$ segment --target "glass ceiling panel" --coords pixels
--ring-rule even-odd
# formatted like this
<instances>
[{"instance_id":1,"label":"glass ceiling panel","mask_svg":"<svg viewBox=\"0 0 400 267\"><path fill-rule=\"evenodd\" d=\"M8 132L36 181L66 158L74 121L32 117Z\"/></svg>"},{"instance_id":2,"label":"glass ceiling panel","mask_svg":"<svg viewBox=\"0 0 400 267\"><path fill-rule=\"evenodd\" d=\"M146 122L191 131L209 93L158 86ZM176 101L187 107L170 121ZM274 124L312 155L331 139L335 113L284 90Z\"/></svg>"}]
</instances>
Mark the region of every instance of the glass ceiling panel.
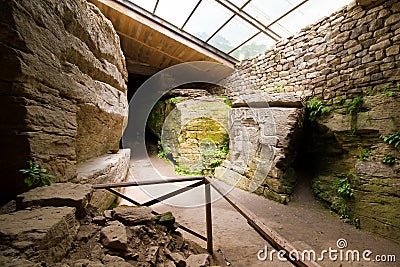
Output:
<instances>
[{"instance_id":1,"label":"glass ceiling panel","mask_svg":"<svg viewBox=\"0 0 400 267\"><path fill-rule=\"evenodd\" d=\"M248 1L246 0L231 0L230 2L237 6L239 8L240 8Z\"/></svg>"},{"instance_id":2,"label":"glass ceiling panel","mask_svg":"<svg viewBox=\"0 0 400 267\"><path fill-rule=\"evenodd\" d=\"M252 57L256 56L256 55L264 52L265 51L275 43L275 41L266 35L262 33L258 34L258 35L247 42L242 46L238 49L229 54L239 60L241 60Z\"/></svg>"},{"instance_id":3,"label":"glass ceiling panel","mask_svg":"<svg viewBox=\"0 0 400 267\"><path fill-rule=\"evenodd\" d=\"M234 14L213 0L203 0L198 7L184 28L184 30L193 35L204 41L205 41L221 26Z\"/></svg>"},{"instance_id":4,"label":"glass ceiling panel","mask_svg":"<svg viewBox=\"0 0 400 267\"><path fill-rule=\"evenodd\" d=\"M223 27L209 42L212 45L217 48L226 53L230 52L231 50L245 41L257 32L256 28L255 28L248 23L242 19L235 16L232 20Z\"/></svg>"},{"instance_id":5,"label":"glass ceiling panel","mask_svg":"<svg viewBox=\"0 0 400 267\"><path fill-rule=\"evenodd\" d=\"M253 38L246 42L250 38L261 31L242 19L240 14L236 14L234 18L230 21L218 32L207 43L225 53L229 53L232 49L236 49L230 55L235 58L240 60L252 57L263 52L275 42L269 37L263 33L258 34ZM294 34L306 26L314 23L319 19L330 14L353 1L351 0L336 0L332 1L310 0L269 27L270 29L282 37L288 37ZM186 33L205 41L235 14L227 8L220 4L215 0L202 0L197 8L192 15L183 29ZM252 0L242 9L245 13L267 26L302 2L304 0ZM181 28L197 4L199 0L159 0L155 15L164 20L169 22L179 28ZM156 4L157 0L127 0L152 13ZM248 1L246 0L230 0L230 2L240 8ZM244 42L245 42L240 48L236 48Z\"/></svg>"},{"instance_id":6,"label":"glass ceiling panel","mask_svg":"<svg viewBox=\"0 0 400 267\"><path fill-rule=\"evenodd\" d=\"M156 0L129 0L129 1L146 10L151 13L153 12L156 2Z\"/></svg>"},{"instance_id":7,"label":"glass ceiling panel","mask_svg":"<svg viewBox=\"0 0 400 267\"><path fill-rule=\"evenodd\" d=\"M243 10L247 12L256 19L265 25L267 25L281 16L294 7L299 4L303 0L252 0ZM325 2L324 0L320 2Z\"/></svg>"},{"instance_id":8,"label":"glass ceiling panel","mask_svg":"<svg viewBox=\"0 0 400 267\"><path fill-rule=\"evenodd\" d=\"M198 2L198 0L160 0L156 10L155 14L179 28L181 28L188 17ZM179 12L175 12L178 8Z\"/></svg>"},{"instance_id":9,"label":"glass ceiling panel","mask_svg":"<svg viewBox=\"0 0 400 267\"><path fill-rule=\"evenodd\" d=\"M350 2L347 0L324 1L316 0L310 0L296 10L289 14L283 18L276 24L271 27L271 29L279 33L283 32L282 37L287 37L292 35L299 31L306 26L312 24L316 22L323 17L329 15L338 10Z\"/></svg>"}]
</instances>

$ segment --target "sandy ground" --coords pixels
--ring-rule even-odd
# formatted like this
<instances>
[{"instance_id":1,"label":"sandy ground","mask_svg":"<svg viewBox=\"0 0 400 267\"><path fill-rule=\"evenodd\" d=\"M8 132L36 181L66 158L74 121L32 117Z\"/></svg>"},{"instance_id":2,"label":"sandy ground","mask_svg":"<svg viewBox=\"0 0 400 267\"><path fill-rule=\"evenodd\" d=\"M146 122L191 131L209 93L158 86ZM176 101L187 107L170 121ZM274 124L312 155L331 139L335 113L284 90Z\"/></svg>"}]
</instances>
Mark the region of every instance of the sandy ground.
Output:
<instances>
[{"instance_id":1,"label":"sandy ground","mask_svg":"<svg viewBox=\"0 0 400 267\"><path fill-rule=\"evenodd\" d=\"M322 207L320 203L314 199L307 180L300 177L292 202L288 205L283 205L233 187L228 195L256 214L261 221L295 246L301 254L304 250L314 250L318 259L323 250L333 249L330 260L328 252L324 254L324 261L316 261L322 266L400 266L400 245L362 230L357 230L351 225L341 222L338 217ZM273 259L259 260L256 254L266 247L270 257L273 247L258 234L253 228L248 225L247 221L213 190L212 193L212 211L214 252L223 254L226 259L226 266L293 266L290 262L279 261L275 252ZM172 211L179 223L205 236L205 228L204 187L202 186L184 193L165 202L151 206L155 211L160 212ZM132 166L130 172L130 180L145 180L154 178L154 169L163 177L177 177L170 165L165 161L152 156L150 161L143 159L132 161ZM125 188L125 194L141 203L194 182L185 182L166 185L145 186ZM376 255L395 255L397 262L379 262L374 261ZM351 258L349 251L359 251L360 261L346 261L346 254ZM205 247L205 242L183 231L184 236L194 241ZM347 247L339 249L336 242L340 239L346 239ZM370 250L373 254L365 253L371 261L362 260L362 253L366 250ZM130 205L128 201L123 200L120 205ZM342 254L343 261L339 261ZM334 261L335 256L339 257Z\"/></svg>"}]
</instances>

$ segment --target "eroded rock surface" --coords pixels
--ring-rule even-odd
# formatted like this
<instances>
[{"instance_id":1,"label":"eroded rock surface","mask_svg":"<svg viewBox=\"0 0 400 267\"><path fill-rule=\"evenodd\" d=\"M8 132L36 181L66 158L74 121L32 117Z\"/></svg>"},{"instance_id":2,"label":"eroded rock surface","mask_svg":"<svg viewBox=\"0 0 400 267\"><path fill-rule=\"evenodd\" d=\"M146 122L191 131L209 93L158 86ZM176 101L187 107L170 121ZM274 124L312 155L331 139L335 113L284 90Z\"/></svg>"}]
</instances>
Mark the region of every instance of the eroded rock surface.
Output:
<instances>
[{"instance_id":1,"label":"eroded rock surface","mask_svg":"<svg viewBox=\"0 0 400 267\"><path fill-rule=\"evenodd\" d=\"M86 209L92 195L93 190L91 185L85 185L70 183L54 183L48 186L38 187L17 196L17 200L16 203L17 209L22 209L33 206L51 206L55 207L60 206L68 206L76 208L78 217L83 218L86 214Z\"/></svg>"},{"instance_id":2,"label":"eroded rock surface","mask_svg":"<svg viewBox=\"0 0 400 267\"><path fill-rule=\"evenodd\" d=\"M104 154L109 150L117 147L127 121L128 106L126 94L127 73L119 39L112 25L99 11L95 6L83 0L72 0L60 1L52 0L32 1L26 0L18 1L1 0L0 21L2 25L0 32L0 84L2 88L2 96L0 100L1 114L10 114L0 118L1 126L1 145L6 151L1 158L2 185L1 196L6 199L22 191L24 187L19 169L25 168L27 159L32 158L50 173L56 176L58 181L68 181L76 176L76 163Z\"/></svg>"},{"instance_id":3,"label":"eroded rock surface","mask_svg":"<svg viewBox=\"0 0 400 267\"><path fill-rule=\"evenodd\" d=\"M205 249L194 243L184 239L180 233L150 218L150 208L123 207L125 219L129 216L129 220L124 220L125 224L117 220L123 218L114 215L121 214L117 208L113 211L109 210L96 214L91 213L78 220L75 216L75 207L42 207L36 206L22 210L0 215L0 237L2 241L0 245L0 266L46 266L65 267L88 266L92 267L167 266L189 266L190 262L198 262L202 264L193 266L208 266L212 263L218 265L217 261L208 255ZM204 261L190 256L200 254L202 258L207 258L207 265L203 265ZM43 204L47 201L38 201L37 204ZM133 221L142 223L132 225ZM169 212L169 218L173 216Z\"/></svg>"},{"instance_id":4,"label":"eroded rock surface","mask_svg":"<svg viewBox=\"0 0 400 267\"><path fill-rule=\"evenodd\" d=\"M72 181L85 184L102 184L117 183L125 181L130 164L130 149L120 149L117 153L107 154L91 159L79 164L77 170L77 178ZM110 207L115 200L116 196L104 189L98 189L93 191L90 201L90 205L94 207L99 211L103 211Z\"/></svg>"},{"instance_id":5,"label":"eroded rock surface","mask_svg":"<svg viewBox=\"0 0 400 267\"><path fill-rule=\"evenodd\" d=\"M44 261L52 263L62 260L69 249L78 229L79 224L75 217L75 207L41 207L34 209L17 211L7 214L0 215L0 236L2 241L0 258L5 262L3 266L8 266L8 262L12 263L13 259L3 259L13 249L12 258L28 258L33 261L39 262Z\"/></svg>"},{"instance_id":6,"label":"eroded rock surface","mask_svg":"<svg viewBox=\"0 0 400 267\"><path fill-rule=\"evenodd\" d=\"M234 103L229 113L229 130L230 144L229 161L224 161L223 166L215 168L215 177L243 189L263 195L283 203L287 203L293 190L296 179L293 165L296 154L296 135L300 133L303 117L302 100L300 95L292 93L246 95Z\"/></svg>"}]
</instances>

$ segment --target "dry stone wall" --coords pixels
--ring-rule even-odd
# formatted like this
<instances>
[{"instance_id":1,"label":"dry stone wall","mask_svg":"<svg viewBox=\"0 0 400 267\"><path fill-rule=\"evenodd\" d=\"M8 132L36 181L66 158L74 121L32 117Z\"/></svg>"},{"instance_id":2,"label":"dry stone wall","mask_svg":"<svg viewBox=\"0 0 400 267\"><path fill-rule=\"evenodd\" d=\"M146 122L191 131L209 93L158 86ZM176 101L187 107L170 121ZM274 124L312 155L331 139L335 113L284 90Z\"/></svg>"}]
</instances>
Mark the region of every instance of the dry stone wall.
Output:
<instances>
[{"instance_id":1,"label":"dry stone wall","mask_svg":"<svg viewBox=\"0 0 400 267\"><path fill-rule=\"evenodd\" d=\"M399 215L399 159L399 149L384 143L382 137L398 133L400 113L398 105L400 94L400 2L390 0L368 9L364 9L355 2L312 25L307 27L293 37L281 41L269 50L257 57L240 62L232 75L225 80L225 93L233 98L239 98L245 95L251 96L258 92L274 93L279 92L295 92L321 100L318 108L325 110L325 115L305 121L305 133L300 161L314 175L313 186L314 193L339 214L343 220L360 227L398 241L400 224ZM321 110L315 114L321 115Z\"/></svg>"},{"instance_id":2,"label":"dry stone wall","mask_svg":"<svg viewBox=\"0 0 400 267\"><path fill-rule=\"evenodd\" d=\"M1 145L5 150L2 154L0 162L2 188L1 193L2 198L8 198L25 189L18 170L26 167L28 158L32 158L57 177L57 181L66 181L76 177L76 164L105 153L110 149L117 148L121 136L127 121L128 104L126 94L127 74L124 57L120 48L119 39L112 25L100 12L96 7L84 0L75 0L57 1L53 0L33 1L15 1L1 0L0 20L2 25L0 29L0 84L2 88L0 101Z\"/></svg>"},{"instance_id":3,"label":"dry stone wall","mask_svg":"<svg viewBox=\"0 0 400 267\"><path fill-rule=\"evenodd\" d=\"M378 6L365 11L361 6L357 6L355 2L312 25L304 29L291 38L280 41L273 48L254 58L242 61L235 67L235 71L226 81L226 94L234 96L254 93L254 91L277 92L305 91L330 102L336 97L345 96L350 94L382 87L383 85L400 80L400 72L398 63L400 59L400 2L389 0Z\"/></svg>"}]
</instances>

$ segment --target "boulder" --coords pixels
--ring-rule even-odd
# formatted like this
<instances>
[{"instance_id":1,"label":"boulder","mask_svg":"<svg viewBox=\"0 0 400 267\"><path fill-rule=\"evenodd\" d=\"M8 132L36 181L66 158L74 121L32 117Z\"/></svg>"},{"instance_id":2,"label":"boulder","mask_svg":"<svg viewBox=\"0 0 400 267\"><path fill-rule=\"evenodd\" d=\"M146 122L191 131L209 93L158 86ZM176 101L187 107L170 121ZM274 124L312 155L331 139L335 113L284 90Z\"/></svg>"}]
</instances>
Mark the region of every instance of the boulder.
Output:
<instances>
[{"instance_id":1,"label":"boulder","mask_svg":"<svg viewBox=\"0 0 400 267\"><path fill-rule=\"evenodd\" d=\"M117 221L112 221L105 227L101 229L101 241L104 246L108 248L121 250L125 250L127 247L127 236L126 227L121 223Z\"/></svg>"},{"instance_id":2,"label":"boulder","mask_svg":"<svg viewBox=\"0 0 400 267\"><path fill-rule=\"evenodd\" d=\"M77 232L79 225L75 218L75 207L42 207L37 209L27 210L22 210L7 214L0 215L0 236L2 240L2 244L5 245L12 243L24 252L30 247L38 252L37 260L43 260L47 262L57 262L64 258L65 254L69 249L72 242Z\"/></svg>"},{"instance_id":3,"label":"boulder","mask_svg":"<svg viewBox=\"0 0 400 267\"><path fill-rule=\"evenodd\" d=\"M78 164L77 173L77 177L73 181L75 182L89 184L103 184L125 182L130 164L130 149L120 149L116 154L107 154L94 158L88 160L82 163ZM100 213L110 207L115 200L117 196L104 189L95 189L90 200L90 205L96 208Z\"/></svg>"},{"instance_id":4,"label":"boulder","mask_svg":"<svg viewBox=\"0 0 400 267\"><path fill-rule=\"evenodd\" d=\"M22 194L18 195L16 201L17 209L23 209L27 207L34 206L51 206L56 207L65 206L74 207L76 208L77 216L81 218L86 215L86 209L91 197L93 190L91 185L86 185L70 183L54 183L48 186L44 186L35 188Z\"/></svg>"},{"instance_id":5,"label":"boulder","mask_svg":"<svg viewBox=\"0 0 400 267\"><path fill-rule=\"evenodd\" d=\"M292 93L275 93L271 94L267 93L259 93L255 94L245 95L240 96L237 100L232 103L232 108L243 107L261 108L276 107L288 107L301 108L303 105L303 100L301 95Z\"/></svg>"},{"instance_id":6,"label":"boulder","mask_svg":"<svg viewBox=\"0 0 400 267\"><path fill-rule=\"evenodd\" d=\"M209 259L210 256L207 254L200 254L196 255L190 255L186 260L187 266L190 267L205 267L210 266Z\"/></svg>"},{"instance_id":7,"label":"boulder","mask_svg":"<svg viewBox=\"0 0 400 267\"><path fill-rule=\"evenodd\" d=\"M123 206L119 206L115 208L114 209L114 219L115 219L121 222L125 225L132 225L145 224L151 221L152 217L152 209L148 207L141 207Z\"/></svg>"}]
</instances>

